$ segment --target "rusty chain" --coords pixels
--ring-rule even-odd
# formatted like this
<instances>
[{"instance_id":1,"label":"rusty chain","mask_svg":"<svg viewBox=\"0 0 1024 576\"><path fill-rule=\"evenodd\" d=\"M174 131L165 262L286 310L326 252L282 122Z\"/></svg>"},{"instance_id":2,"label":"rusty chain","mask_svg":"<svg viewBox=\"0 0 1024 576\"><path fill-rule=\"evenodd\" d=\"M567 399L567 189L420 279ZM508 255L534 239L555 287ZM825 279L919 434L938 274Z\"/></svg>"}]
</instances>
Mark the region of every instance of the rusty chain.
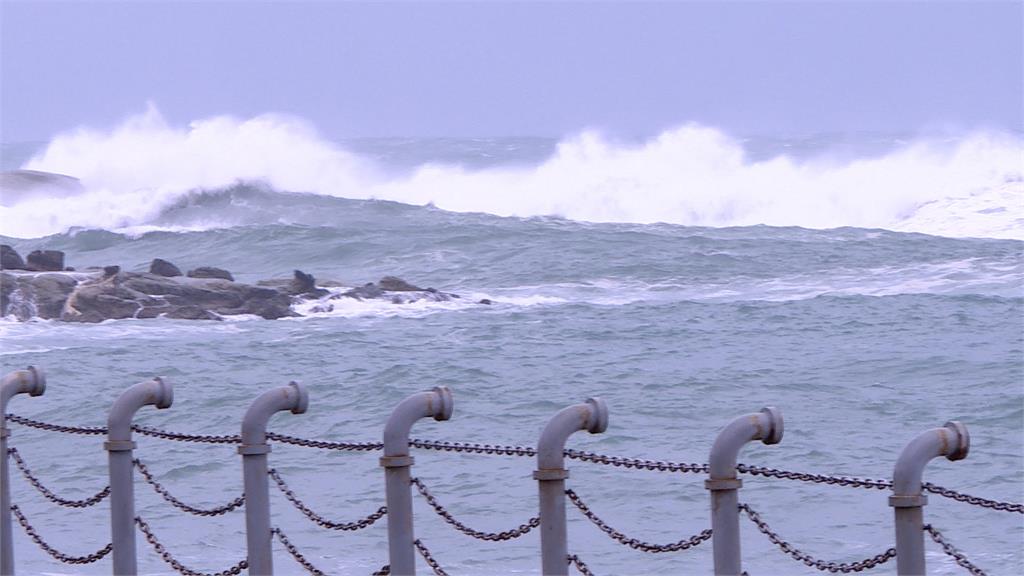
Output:
<instances>
[{"instance_id":1,"label":"rusty chain","mask_svg":"<svg viewBox=\"0 0 1024 576\"><path fill-rule=\"evenodd\" d=\"M146 539L165 562L181 574L188 576L237 576L248 567L248 563L245 558L230 568L214 573L205 573L190 568L184 565L174 558L159 541L150 529L149 526L141 517L135 516L135 522L139 529L144 535Z\"/></svg>"},{"instance_id":2,"label":"rusty chain","mask_svg":"<svg viewBox=\"0 0 1024 576\"><path fill-rule=\"evenodd\" d=\"M585 576L594 576L594 574L584 562L575 554L567 555L567 562L575 567L579 572Z\"/></svg>"},{"instance_id":3,"label":"rusty chain","mask_svg":"<svg viewBox=\"0 0 1024 576\"><path fill-rule=\"evenodd\" d=\"M45 498L61 506L73 508L83 508L92 506L100 502L110 494L110 487L106 486L98 493L90 497L79 500L74 500L62 498L58 496L43 485L39 479L34 476L21 457L16 448L11 447L7 451L13 458L18 468L31 485L37 489Z\"/></svg>"},{"instance_id":4,"label":"rusty chain","mask_svg":"<svg viewBox=\"0 0 1024 576\"><path fill-rule=\"evenodd\" d=\"M420 539L416 539L413 543L420 554L432 570L436 576L448 576L447 572L446 572L434 558L429 550Z\"/></svg>"},{"instance_id":5,"label":"rusty chain","mask_svg":"<svg viewBox=\"0 0 1024 576\"><path fill-rule=\"evenodd\" d=\"M965 569L974 576L986 576L986 573L980 568L969 561L965 554L961 552L950 543L945 538L941 533L930 524L923 525L923 528L936 543L940 544L946 554L955 560L957 564Z\"/></svg>"},{"instance_id":6,"label":"rusty chain","mask_svg":"<svg viewBox=\"0 0 1024 576\"><path fill-rule=\"evenodd\" d=\"M308 572L316 576L325 576L324 572L317 568L307 559L298 550L289 540L280 528L276 527L271 531L285 547L294 560L304 567Z\"/></svg>"},{"instance_id":7,"label":"rusty chain","mask_svg":"<svg viewBox=\"0 0 1024 576\"><path fill-rule=\"evenodd\" d=\"M790 471L741 463L736 466L737 472L758 476L838 486L882 490L892 488L892 482L888 480L826 475ZM669 472L704 473L708 471L708 464L688 463L620 457L568 449L564 452L566 457L579 461L617 467ZM533 457L537 451L530 447L413 439L409 446L423 449L454 452ZM926 482L921 485L926 491L967 504L1002 511L1024 514L1024 504L981 498ZM369 451L381 449L383 444L372 442L334 442L308 439L268 432L267 438L283 443L306 447L344 451ZM241 441L238 435L202 435L186 434L137 425L133 425L132 429L142 435L177 441L216 444L236 444ZM73 434L100 435L108 433L106 427L78 427L58 425L31 419L12 414L5 414L7 421L42 430Z\"/></svg>"},{"instance_id":8,"label":"rusty chain","mask_svg":"<svg viewBox=\"0 0 1024 576\"><path fill-rule=\"evenodd\" d=\"M133 463L140 472L147 483L151 485L158 494L165 500L173 506L187 513L200 516L216 516L221 515L236 509L244 504L244 494L236 498L230 502L222 506L210 509L197 508L184 503L171 495L163 485L156 481L146 466L139 459L133 459Z\"/></svg>"},{"instance_id":9,"label":"rusty chain","mask_svg":"<svg viewBox=\"0 0 1024 576\"><path fill-rule=\"evenodd\" d=\"M71 556L60 552L52 547L42 539L30 524L17 505L11 505L10 510L16 517L19 523L31 539L42 549L53 558L63 563L80 565L93 563L103 558L112 551L112 543L109 543L104 547L91 554L84 556Z\"/></svg>"},{"instance_id":10,"label":"rusty chain","mask_svg":"<svg viewBox=\"0 0 1024 576\"><path fill-rule=\"evenodd\" d=\"M356 531L368 527L387 514L387 506L380 506L376 511L365 517L356 521L349 523L335 522L322 517L310 509L297 497L275 469L271 469L267 472L274 480L279 488L293 505L309 519L320 526L331 530Z\"/></svg>"},{"instance_id":11,"label":"rusty chain","mask_svg":"<svg viewBox=\"0 0 1024 576\"><path fill-rule=\"evenodd\" d=\"M539 526L540 522L539 517L535 516L516 528L500 532L485 532L472 529L455 519L436 499L429 491L421 480L412 477L411 483L416 486L419 492L442 518L460 532L477 539L488 541L505 541L517 538Z\"/></svg>"},{"instance_id":12,"label":"rusty chain","mask_svg":"<svg viewBox=\"0 0 1024 576\"><path fill-rule=\"evenodd\" d=\"M594 513L579 497L574 491L568 488L565 492L573 504L590 520L600 529L609 536L620 543L636 550L653 553L659 553L681 551L695 547L708 540L712 537L712 529L706 529L691 537L667 544L653 544L641 541L635 538L631 538L611 527Z\"/></svg>"},{"instance_id":13,"label":"rusty chain","mask_svg":"<svg viewBox=\"0 0 1024 576\"><path fill-rule=\"evenodd\" d=\"M739 510L744 511L757 527L764 534L785 553L806 565L822 571L847 573L854 572L860 572L883 564L896 557L896 548L890 548L880 554L860 561L849 563L828 562L817 559L799 550L784 540L776 533L761 519L760 515L746 504L739 504Z\"/></svg>"}]
</instances>

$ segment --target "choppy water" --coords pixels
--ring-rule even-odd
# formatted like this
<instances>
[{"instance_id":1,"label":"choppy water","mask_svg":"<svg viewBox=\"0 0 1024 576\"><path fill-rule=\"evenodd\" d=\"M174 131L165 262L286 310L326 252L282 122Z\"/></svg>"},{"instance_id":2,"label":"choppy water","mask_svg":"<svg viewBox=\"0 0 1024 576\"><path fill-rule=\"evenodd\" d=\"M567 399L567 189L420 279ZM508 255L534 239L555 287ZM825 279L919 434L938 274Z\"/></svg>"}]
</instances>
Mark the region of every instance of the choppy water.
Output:
<instances>
[{"instance_id":1,"label":"choppy water","mask_svg":"<svg viewBox=\"0 0 1024 576\"><path fill-rule=\"evenodd\" d=\"M858 178L865 163L892 168L910 149L896 142L790 187L772 186L762 204L738 206L758 195L741 191L727 197L732 209L710 203L715 191L671 205L645 193L646 177L623 179L631 163L670 166L656 155L681 149L650 144L597 156L624 163L601 174L606 180L563 194L559 183L571 146L544 140L363 142L343 152L377 173L371 194L340 190L337 174L319 179L336 193L274 181L224 184L192 193L155 176L148 193L124 192L110 167L88 198L73 198L49 221L10 220L44 210L45 197L5 206L2 223L16 249L61 249L73 266L117 264L140 271L156 256L185 268L208 264L228 268L242 281L288 276L296 268L353 285L391 274L466 296L461 303L400 306L360 303L309 318L269 321L242 319L211 323L159 319L76 326L52 322L0 323L4 372L31 364L46 368L50 383L45 397L14 399L11 412L52 422L102 426L111 401L128 385L160 374L175 385L175 405L166 411L141 410L139 423L195 433L234 434L251 399L265 389L299 379L311 389L308 414L275 416L270 427L278 432L327 440L378 440L390 409L409 393L440 384L451 386L457 403L451 422L420 422L414 437L532 446L548 418L565 405L600 395L610 406L610 426L603 436L575 435L569 445L615 455L703 463L719 428L736 416L773 404L786 415L786 435L779 446L750 445L740 457L746 463L820 473L887 478L901 449L915 434L954 418L968 425L973 443L966 461L933 460L924 479L979 496L1024 502L1024 268L1019 174L995 160L963 193L922 199L935 190L906 192L916 207L882 216L863 209L841 227L844 206L867 200L841 196L848 190L821 188L839 199L823 212L808 209L793 222L772 221L775 205L814 187ZM787 539L816 557L849 562L880 553L893 542L888 493L747 477L741 496ZM570 486L615 528L642 540L665 543L698 533L709 525L707 495L700 476L631 471L571 461ZM416 451L415 471L458 519L479 530L498 531L518 526L536 512L531 459ZM374 454L335 453L277 444L270 460L308 505L332 520L355 520L383 504L383 477ZM240 459L233 447L190 445L140 437L137 455L180 498L195 505L218 506L241 493ZM244 519L240 511L214 520L183 515L139 483L137 509L176 556L202 571L222 570L244 556ZM932 495L925 516L990 574L1024 571L1022 516L978 508ZM538 573L539 544L535 532L508 543L479 543L453 530L416 497L416 532L452 574ZM63 496L85 497L107 484L101 439L53 435L14 425L12 441L37 475ZM271 487L275 521L316 565L332 574L368 574L386 561L385 524L356 533L326 532L303 517ZM706 573L711 567L710 543L680 554L649 555L618 545L570 509L570 547L599 574ZM71 554L89 553L108 542L105 504L82 511L54 508L15 474L13 497L47 540ZM750 522L742 521L745 566L754 574L817 573L781 554ZM68 569L55 564L18 531L15 542L20 573L106 573L110 562ZM756 172L762 157L793 168L787 175L814 173L813 151L786 153L793 141L769 142L739 163ZM84 176L58 164L60 141L26 166ZM961 571L929 541L928 566L942 575ZM151 574L168 569L140 537L140 569ZM124 217L115 209L141 197L153 211ZM274 560L279 574L301 572L280 547ZM93 145L114 145L118 135L93 135ZM747 217L793 226L743 225ZM911 185L893 173L890 191ZM566 210L542 211L545 196ZM431 206L410 197L429 189ZM962 224L961 239L939 235Z\"/></svg>"}]
</instances>

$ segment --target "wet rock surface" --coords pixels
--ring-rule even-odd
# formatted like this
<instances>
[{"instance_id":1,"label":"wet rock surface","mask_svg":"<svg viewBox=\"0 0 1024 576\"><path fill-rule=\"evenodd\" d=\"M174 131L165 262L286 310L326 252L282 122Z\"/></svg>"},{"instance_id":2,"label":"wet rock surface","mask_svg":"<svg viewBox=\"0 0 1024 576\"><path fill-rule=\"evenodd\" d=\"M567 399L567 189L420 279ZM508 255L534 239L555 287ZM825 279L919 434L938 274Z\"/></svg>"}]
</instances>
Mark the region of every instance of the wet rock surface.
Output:
<instances>
[{"instance_id":1,"label":"wet rock surface","mask_svg":"<svg viewBox=\"0 0 1024 576\"><path fill-rule=\"evenodd\" d=\"M77 272L64 270L64 253L57 251L34 251L26 263L11 246L3 246L3 270L0 274L0 315L12 316L22 321L33 318L54 319L70 322L94 323L112 319L161 317L196 320L218 320L227 315L253 314L266 319L300 316L291 306L304 301L321 300L311 310L315 312L329 312L334 309L331 301L340 299L383 300L396 304L405 304L419 301L442 302L458 299L459 295L417 286L393 275L343 292L332 292L318 285L313 275L296 269L291 280L265 280L253 285L235 282L230 271L213 267L198 267L185 275L171 262L157 258L152 261L148 272L125 272L117 265ZM57 268L62 271L40 271L29 269L32 265ZM334 287L342 285L332 280L321 284Z\"/></svg>"}]
</instances>

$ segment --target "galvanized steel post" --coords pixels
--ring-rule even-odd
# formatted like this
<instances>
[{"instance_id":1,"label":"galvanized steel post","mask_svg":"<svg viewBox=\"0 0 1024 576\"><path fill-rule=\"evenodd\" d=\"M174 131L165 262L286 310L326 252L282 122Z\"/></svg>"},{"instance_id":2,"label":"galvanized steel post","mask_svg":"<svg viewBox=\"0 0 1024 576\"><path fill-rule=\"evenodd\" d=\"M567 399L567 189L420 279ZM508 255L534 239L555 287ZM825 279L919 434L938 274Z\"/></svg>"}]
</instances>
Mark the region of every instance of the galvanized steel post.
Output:
<instances>
[{"instance_id":1,"label":"galvanized steel post","mask_svg":"<svg viewBox=\"0 0 1024 576\"><path fill-rule=\"evenodd\" d=\"M103 444L108 453L110 485L110 497L113 573L117 575L135 575L137 571L135 537L133 473L133 450L136 444L132 439L132 419L137 410L146 405L155 405L159 410L171 407L173 400L173 387L157 377L149 381L136 384L125 390L113 404L108 417L108 441Z\"/></svg>"},{"instance_id":2,"label":"galvanized steel post","mask_svg":"<svg viewBox=\"0 0 1024 576\"><path fill-rule=\"evenodd\" d=\"M745 444L753 440L760 440L767 445L776 444L783 438L784 426L781 411L773 407L765 407L758 413L752 413L736 418L719 433L711 450L709 462L709 478L705 482L705 486L711 493L711 514L713 537L714 573L719 576L737 576L742 573L740 547L738 497L738 489L743 485L736 475L736 462L739 452Z\"/></svg>"},{"instance_id":3,"label":"galvanized steel post","mask_svg":"<svg viewBox=\"0 0 1024 576\"><path fill-rule=\"evenodd\" d=\"M922 494L922 476L925 465L933 458L944 455L950 462L965 458L969 452L970 440L966 427L958 421L949 421L941 428L931 429L919 435L904 448L895 465L893 476L893 494L889 499L889 505L894 507L897 560L897 573L901 576L920 576L925 574L923 518L923 508L927 503L927 497Z\"/></svg>"},{"instance_id":4,"label":"galvanized steel post","mask_svg":"<svg viewBox=\"0 0 1024 576\"><path fill-rule=\"evenodd\" d=\"M15 395L25 393L33 397L41 395L45 392L45 376L43 371L30 366L25 370L18 370L5 375L0 386L0 485L0 536L0 575L9 576L14 575L13 542L11 528L10 497L7 440L9 432L6 426L6 407L9 399Z\"/></svg>"},{"instance_id":5,"label":"galvanized steel post","mask_svg":"<svg viewBox=\"0 0 1024 576\"><path fill-rule=\"evenodd\" d=\"M564 465L565 444L569 436L575 432L585 430L592 434L602 433L606 430L608 422L608 411L605 402L599 398L588 398L586 402L562 409L547 424L541 434L537 449L537 469L532 476L538 481L542 563L542 575L547 576L568 575L568 555L565 504L565 480L570 476Z\"/></svg>"},{"instance_id":6,"label":"galvanized steel post","mask_svg":"<svg viewBox=\"0 0 1024 576\"><path fill-rule=\"evenodd\" d=\"M380 465L385 468L387 517L390 574L398 576L415 575L415 563L410 466L414 463L409 453L409 433L412 426L418 419L429 416L440 422L450 419L453 409L453 397L448 387L440 386L407 397L394 409L385 426L383 438L384 455L380 460Z\"/></svg>"},{"instance_id":7,"label":"galvanized steel post","mask_svg":"<svg viewBox=\"0 0 1024 576\"><path fill-rule=\"evenodd\" d=\"M250 575L268 576L273 573L267 457L272 448L266 442L266 428L269 418L277 412L287 410L295 414L302 414L308 409L308 392L302 384L292 381L288 385L270 390L261 395L251 404L244 417L241 429L241 444L237 450L242 455L246 524L248 570Z\"/></svg>"}]
</instances>

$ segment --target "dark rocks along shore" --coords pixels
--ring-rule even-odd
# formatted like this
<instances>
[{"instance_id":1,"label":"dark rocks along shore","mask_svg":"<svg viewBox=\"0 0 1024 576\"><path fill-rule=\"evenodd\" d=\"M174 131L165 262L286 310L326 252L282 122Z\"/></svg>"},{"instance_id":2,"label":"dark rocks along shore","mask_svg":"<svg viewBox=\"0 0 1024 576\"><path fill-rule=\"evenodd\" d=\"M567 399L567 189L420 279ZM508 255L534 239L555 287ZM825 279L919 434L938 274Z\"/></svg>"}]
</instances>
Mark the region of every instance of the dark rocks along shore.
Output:
<instances>
[{"instance_id":1,"label":"dark rocks along shore","mask_svg":"<svg viewBox=\"0 0 1024 576\"><path fill-rule=\"evenodd\" d=\"M291 306L309 300L322 300L313 307L313 312L328 312L333 309L332 301L345 298L364 300L380 299L399 304L423 300L441 302L459 298L457 294L419 287L392 276L335 294L319 285L311 274L296 270L291 280L265 280L253 285L236 282L229 270L213 267L200 267L184 273L171 262L158 258L153 260L148 272L125 272L116 265L79 271L64 266L64 253L57 251L33 251L25 260L10 246L0 244L0 316L12 315L22 321L35 317L73 322L95 323L110 319L166 317L180 319L219 320L226 315L253 314L268 319L300 316ZM324 282L323 286L340 286L336 283Z\"/></svg>"}]
</instances>

